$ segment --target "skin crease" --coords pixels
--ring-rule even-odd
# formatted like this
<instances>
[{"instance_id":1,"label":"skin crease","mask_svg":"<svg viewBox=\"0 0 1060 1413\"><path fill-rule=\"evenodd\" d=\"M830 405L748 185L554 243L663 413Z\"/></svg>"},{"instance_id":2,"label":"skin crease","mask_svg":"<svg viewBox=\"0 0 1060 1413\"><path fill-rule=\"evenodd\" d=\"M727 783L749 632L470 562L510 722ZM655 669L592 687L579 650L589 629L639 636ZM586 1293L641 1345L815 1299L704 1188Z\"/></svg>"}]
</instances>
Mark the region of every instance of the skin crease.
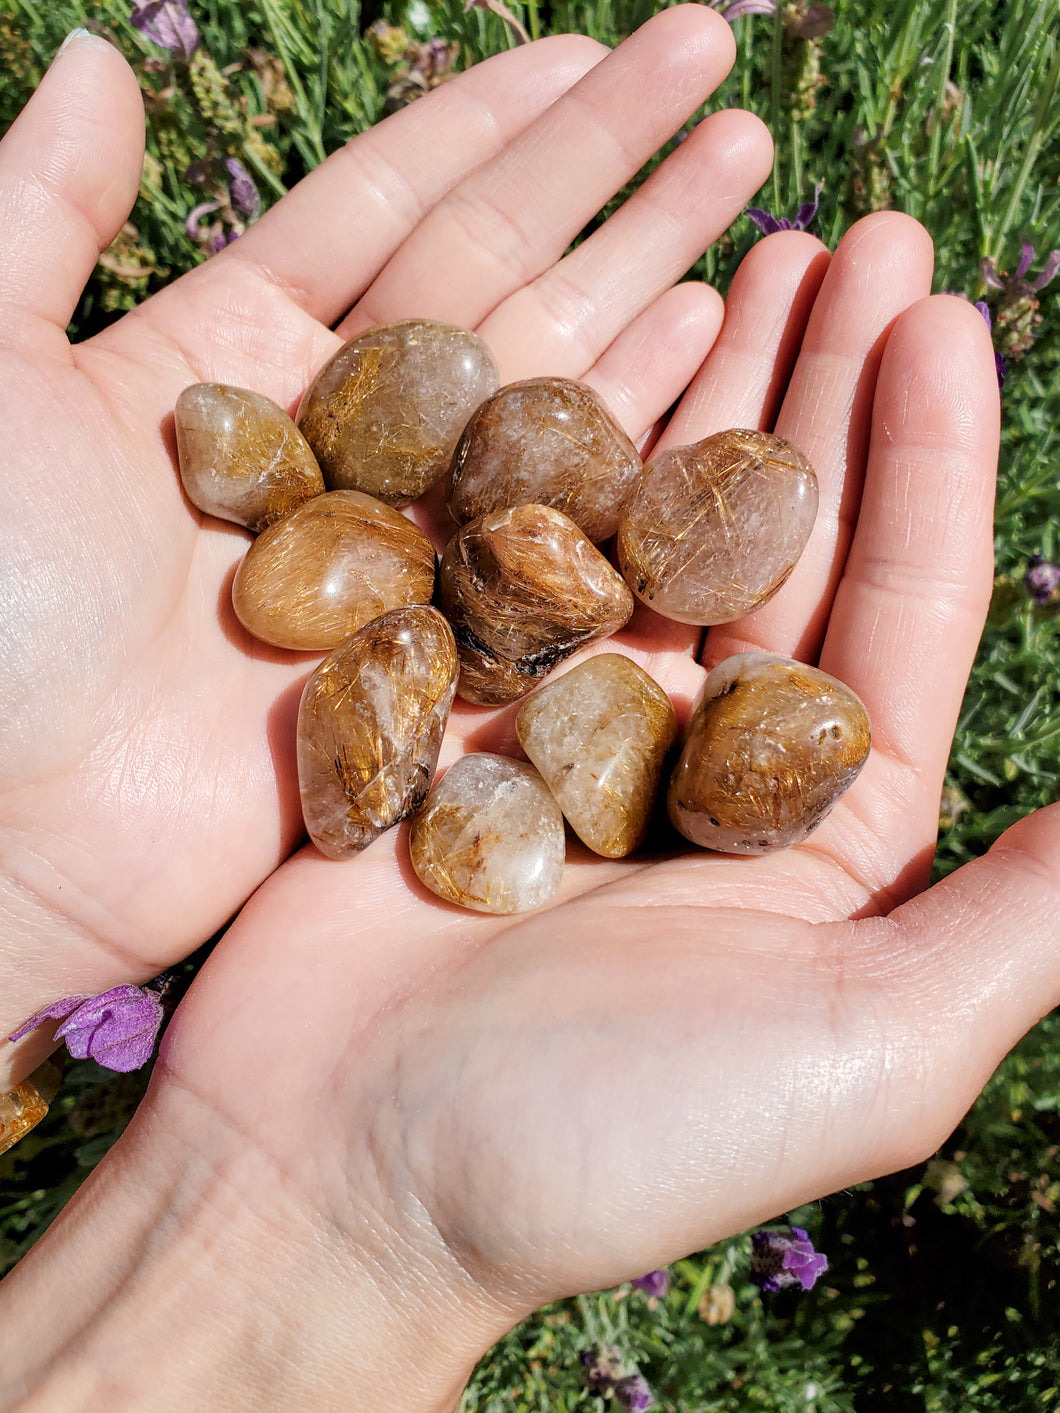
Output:
<instances>
[{"instance_id":1,"label":"skin crease","mask_svg":"<svg viewBox=\"0 0 1060 1413\"><path fill-rule=\"evenodd\" d=\"M735 279L722 325L715 294L673 282L747 203L769 170L769 138L750 116L719 113L698 128L610 223L563 260L566 243L710 92L734 57L731 31L714 13L689 5L660 13L610 57L586 39L550 39L485 63L349 145L228 249L87 344L71 350L62 332L97 256L125 218L136 191L143 125L135 79L110 47L88 39L68 47L0 148L0 202L9 249L0 268L5 628L0 675L0 1029L58 996L147 978L240 910L168 1029L147 1098L123 1138L0 1292L0 1403L25 1408L451 1410L476 1359L503 1330L546 1299L623 1280L814 1197L926 1157L956 1123L1006 1049L1060 997L1056 808L1019 823L985 856L925 893L948 745L989 597L998 404L990 337L970 304L930 294L931 241L909 218L883 214L858 222L833 255L803 232L756 243ZM848 683L869 707L875 748L855 786L804 846L755 860L685 853L608 862L571 849L560 897L541 913L501 919L460 912L425 893L410 872L404 827L344 865L300 847L291 744L298 688L315 660L253 644L223 605L246 535L193 513L180 495L168 420L181 387L204 378L253 387L289 408L346 331L415 314L477 329L509 380L548 373L586 378L639 440L687 389L659 444L685 444L732 424L773 429L804 451L820 478L823 510L799 568L762 613L707 634L639 612L601 651L625 651L660 681L684 716L708 665L737 650L795 653ZM455 708L442 763L472 748L514 753L514 709ZM47 1047L47 1034L9 1049L2 1083L14 1083Z\"/></svg>"}]
</instances>

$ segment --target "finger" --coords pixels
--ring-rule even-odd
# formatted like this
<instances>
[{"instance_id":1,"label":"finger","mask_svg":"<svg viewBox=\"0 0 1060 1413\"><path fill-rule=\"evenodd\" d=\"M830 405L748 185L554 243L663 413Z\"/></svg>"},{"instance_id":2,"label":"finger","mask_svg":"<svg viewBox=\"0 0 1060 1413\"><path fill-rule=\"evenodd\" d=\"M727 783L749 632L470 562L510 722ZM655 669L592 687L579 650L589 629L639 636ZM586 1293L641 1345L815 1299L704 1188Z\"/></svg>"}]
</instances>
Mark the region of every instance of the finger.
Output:
<instances>
[{"instance_id":1,"label":"finger","mask_svg":"<svg viewBox=\"0 0 1060 1413\"><path fill-rule=\"evenodd\" d=\"M679 283L663 293L616 337L584 375L584 381L594 388L634 442L638 442L677 399L707 355L721 328L724 311L723 299L709 286L696 282Z\"/></svg>"},{"instance_id":2,"label":"finger","mask_svg":"<svg viewBox=\"0 0 1060 1413\"><path fill-rule=\"evenodd\" d=\"M709 117L598 231L538 278L506 298L478 329L514 379L529 376L546 369L559 375L580 376L622 327L691 267L716 238L725 231L770 172L773 145L764 126L749 113L723 111Z\"/></svg>"},{"instance_id":3,"label":"finger","mask_svg":"<svg viewBox=\"0 0 1060 1413\"><path fill-rule=\"evenodd\" d=\"M32 98L0 144L0 226L5 234L4 260L0 265L0 301L8 328L13 312L18 309L65 329L101 251L110 244L131 210L136 197L143 159L144 117L137 80L120 54L106 40L76 31L56 57Z\"/></svg>"},{"instance_id":4,"label":"finger","mask_svg":"<svg viewBox=\"0 0 1060 1413\"><path fill-rule=\"evenodd\" d=\"M687 445L731 427L772 428L800 348L808 319L831 257L817 238L801 232L782 232L754 245L741 263L730 286L723 328L700 372L692 381L665 430L658 446Z\"/></svg>"},{"instance_id":5,"label":"finger","mask_svg":"<svg viewBox=\"0 0 1060 1413\"><path fill-rule=\"evenodd\" d=\"M929 293L932 270L932 245L925 231L915 221L898 213L882 213L860 220L840 242L824 279L775 428L806 455L817 473L821 499L816 522L804 554L780 592L753 615L708 632L705 652L710 663L737 652L757 649L815 662L822 641L832 601L856 521L866 457L876 376L887 333L899 313Z\"/></svg>"},{"instance_id":6,"label":"finger","mask_svg":"<svg viewBox=\"0 0 1060 1413\"><path fill-rule=\"evenodd\" d=\"M558 36L490 58L360 135L323 162L225 252L186 278L181 298L225 280L233 263L248 263L291 296L314 319L330 326L351 306L399 246L452 187L507 146L608 51L585 36Z\"/></svg>"},{"instance_id":7,"label":"finger","mask_svg":"<svg viewBox=\"0 0 1060 1413\"><path fill-rule=\"evenodd\" d=\"M712 11L687 4L657 14L582 79L494 161L485 164L432 211L377 278L339 332L348 338L369 325L404 317L431 317L475 327L507 296L550 268L581 229L705 100L732 66L735 49L729 26Z\"/></svg>"},{"instance_id":8,"label":"finger","mask_svg":"<svg viewBox=\"0 0 1060 1413\"><path fill-rule=\"evenodd\" d=\"M910 891L923 884L937 832L938 802L955 725L992 592L992 515L999 441L999 404L992 346L986 323L966 300L938 295L914 306L899 318L884 350L877 387L867 471L857 529L835 599L819 664L863 697L872 722L873 754L857 789L820 831L819 846L834 838L848 854L856 849L859 874L875 858Z\"/></svg>"}]
</instances>

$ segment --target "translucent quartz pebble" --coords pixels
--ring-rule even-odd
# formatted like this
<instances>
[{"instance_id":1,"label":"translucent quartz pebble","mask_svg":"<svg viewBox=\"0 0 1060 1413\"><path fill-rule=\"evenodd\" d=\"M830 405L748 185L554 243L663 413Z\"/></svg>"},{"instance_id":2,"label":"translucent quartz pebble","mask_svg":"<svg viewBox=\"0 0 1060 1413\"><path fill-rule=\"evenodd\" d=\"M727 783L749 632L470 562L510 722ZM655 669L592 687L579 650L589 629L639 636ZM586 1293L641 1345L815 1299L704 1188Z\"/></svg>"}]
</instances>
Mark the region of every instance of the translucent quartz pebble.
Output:
<instances>
[{"instance_id":1,"label":"translucent quartz pebble","mask_svg":"<svg viewBox=\"0 0 1060 1413\"><path fill-rule=\"evenodd\" d=\"M462 430L474 409L497 388L499 379L495 362L485 343L474 334L450 325L426 320L405 320L372 329L345 344L317 375L304 396L297 414L298 424L319 459L329 489L358 489L399 507L417 498L445 473Z\"/></svg>"},{"instance_id":2,"label":"translucent quartz pebble","mask_svg":"<svg viewBox=\"0 0 1060 1413\"><path fill-rule=\"evenodd\" d=\"M767 433L737 429L716 434L692 446L671 448L650 459L620 518L617 546L621 570L636 594L659 614L683 622L706 625L732 621L765 603L785 582L807 543L818 508L817 478L806 459L790 444Z\"/></svg>"},{"instance_id":3,"label":"translucent quartz pebble","mask_svg":"<svg viewBox=\"0 0 1060 1413\"><path fill-rule=\"evenodd\" d=\"M758 854L800 842L811 832L852 783L865 762L870 748L870 725L864 705L849 688L820 670L783 658L751 652L727 658L708 675L692 713L679 761L672 775L668 795L669 815L678 830L695 844L725 853Z\"/></svg>"},{"instance_id":4,"label":"translucent quartz pebble","mask_svg":"<svg viewBox=\"0 0 1060 1413\"><path fill-rule=\"evenodd\" d=\"M526 505L485 515L462 528L453 538L442 556L438 582L440 607L453 626L460 653L459 696L472 702L497 704L515 700L526 693L560 661L582 646L614 633L629 620L634 600L622 578L568 517L548 506Z\"/></svg>"},{"instance_id":5,"label":"translucent quartz pebble","mask_svg":"<svg viewBox=\"0 0 1060 1413\"><path fill-rule=\"evenodd\" d=\"M505 386L479 407L470 420L457 447L450 470L448 505L453 518L460 524L492 511L529 503L547 504L564 512L595 543L611 538L617 529L619 512L642 468L638 451L596 393L584 384L558 377L541 377Z\"/></svg>"},{"instance_id":6,"label":"translucent quartz pebble","mask_svg":"<svg viewBox=\"0 0 1060 1413\"><path fill-rule=\"evenodd\" d=\"M199 383L182 390L175 408L175 426L181 478L187 496L200 511L234 522L258 533L325 489L321 470L306 440L286 412L268 398L254 392L217 383Z\"/></svg>"},{"instance_id":7,"label":"translucent quartz pebble","mask_svg":"<svg viewBox=\"0 0 1060 1413\"><path fill-rule=\"evenodd\" d=\"M637 847L645 837L666 754L676 735L676 717L667 695L642 668L619 654L597 654L543 687L519 707L517 729L522 748L541 774L574 831L591 850L606 857L623 857Z\"/></svg>"},{"instance_id":8,"label":"translucent quartz pebble","mask_svg":"<svg viewBox=\"0 0 1060 1413\"><path fill-rule=\"evenodd\" d=\"M481 753L464 756L450 767L410 826L410 852L414 870L426 887L445 899L476 911L504 914L526 911L547 902L557 891L562 878L565 848L563 817L556 802L532 765L497 755Z\"/></svg>"},{"instance_id":9,"label":"translucent quartz pebble","mask_svg":"<svg viewBox=\"0 0 1060 1413\"><path fill-rule=\"evenodd\" d=\"M0 1094L0 1155L8 1151L38 1124L46 1115L57 1091L61 1077L61 1066L52 1060L46 1060L31 1074L12 1090Z\"/></svg>"},{"instance_id":10,"label":"translucent quartz pebble","mask_svg":"<svg viewBox=\"0 0 1060 1413\"><path fill-rule=\"evenodd\" d=\"M449 626L437 611L427 606L395 610L373 620L328 656L308 680L300 704L297 733L297 761L303 813L309 835L321 853L340 860L358 852L420 805L428 793L456 684L457 664L455 645Z\"/></svg>"},{"instance_id":11,"label":"translucent quartz pebble","mask_svg":"<svg viewBox=\"0 0 1060 1413\"><path fill-rule=\"evenodd\" d=\"M309 650L331 649L372 619L392 609L431 602L435 572L435 555L430 539L402 514L372 497L353 491L338 491L318 496L263 533L249 548L232 581L233 606L240 621L254 636L279 647Z\"/></svg>"}]
</instances>

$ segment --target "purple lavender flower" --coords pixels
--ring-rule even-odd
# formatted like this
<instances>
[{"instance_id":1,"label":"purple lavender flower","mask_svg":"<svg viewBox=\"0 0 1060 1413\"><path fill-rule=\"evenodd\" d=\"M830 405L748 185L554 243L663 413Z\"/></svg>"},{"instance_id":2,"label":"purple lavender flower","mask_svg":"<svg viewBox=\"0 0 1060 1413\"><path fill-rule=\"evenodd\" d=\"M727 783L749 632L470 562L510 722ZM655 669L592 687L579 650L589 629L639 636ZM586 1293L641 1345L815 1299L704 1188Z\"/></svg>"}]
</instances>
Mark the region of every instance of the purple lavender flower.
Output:
<instances>
[{"instance_id":1,"label":"purple lavender flower","mask_svg":"<svg viewBox=\"0 0 1060 1413\"><path fill-rule=\"evenodd\" d=\"M621 1380L629 1376L629 1368L620 1350L615 1345L603 1342L597 1342L581 1353L587 1385L590 1391L605 1397L610 1397Z\"/></svg>"},{"instance_id":2,"label":"purple lavender flower","mask_svg":"<svg viewBox=\"0 0 1060 1413\"><path fill-rule=\"evenodd\" d=\"M1006 376L1006 365L1003 357L995 348L995 366L999 389L1003 388ZM988 305L983 301L975 301L974 306L985 320L988 329L992 331L992 320Z\"/></svg>"},{"instance_id":3,"label":"purple lavender flower","mask_svg":"<svg viewBox=\"0 0 1060 1413\"><path fill-rule=\"evenodd\" d=\"M661 1299L665 1297L670 1287L670 1277L667 1269L658 1269L633 1279L631 1283L634 1288L643 1292L650 1298Z\"/></svg>"},{"instance_id":4,"label":"purple lavender flower","mask_svg":"<svg viewBox=\"0 0 1060 1413\"><path fill-rule=\"evenodd\" d=\"M230 158L224 163L228 178L229 202L235 215L244 221L253 220L260 213L261 199L258 189L246 168L238 158Z\"/></svg>"},{"instance_id":5,"label":"purple lavender flower","mask_svg":"<svg viewBox=\"0 0 1060 1413\"><path fill-rule=\"evenodd\" d=\"M981 278L987 287L1007 293L1010 297L1014 291L1017 295L1027 292L1038 292L1051 282L1060 272L1060 250L1052 251L1039 273L1033 280L1025 278L1035 257L1035 249L1029 241L1023 241L1021 259L1014 274L1010 277L999 271L993 259L983 259L980 263Z\"/></svg>"},{"instance_id":6,"label":"purple lavender flower","mask_svg":"<svg viewBox=\"0 0 1060 1413\"><path fill-rule=\"evenodd\" d=\"M130 985L120 985L96 996L71 996L46 1006L28 1019L8 1040L14 1043L47 1020L62 1019L62 1024L55 1030L55 1039L65 1039L70 1054L79 1059L92 1058L100 1065L119 1072L127 1072L140 1068L151 1056L164 1012L159 992Z\"/></svg>"},{"instance_id":7,"label":"purple lavender flower","mask_svg":"<svg viewBox=\"0 0 1060 1413\"><path fill-rule=\"evenodd\" d=\"M643 1375L637 1373L619 1380L614 1389L615 1400L621 1408L637 1413L652 1409L655 1405L655 1400L651 1389Z\"/></svg>"},{"instance_id":8,"label":"purple lavender flower","mask_svg":"<svg viewBox=\"0 0 1060 1413\"><path fill-rule=\"evenodd\" d=\"M1050 606L1060 601L1060 565L1046 560L1037 554L1029 558L1023 582L1027 591L1039 606Z\"/></svg>"},{"instance_id":9,"label":"purple lavender flower","mask_svg":"<svg viewBox=\"0 0 1060 1413\"><path fill-rule=\"evenodd\" d=\"M804 1290L811 1289L820 1275L828 1268L827 1257L816 1252L805 1230L794 1227L783 1228L765 1228L753 1233L750 1272L750 1280L763 1291L777 1291L799 1285Z\"/></svg>"},{"instance_id":10,"label":"purple lavender flower","mask_svg":"<svg viewBox=\"0 0 1060 1413\"><path fill-rule=\"evenodd\" d=\"M776 217L761 208L747 208L745 213L765 236L781 231L796 230L807 231L816 218L818 210L820 194L824 184L820 181L815 188L813 200L801 205L793 220L786 217Z\"/></svg>"},{"instance_id":11,"label":"purple lavender flower","mask_svg":"<svg viewBox=\"0 0 1060 1413\"><path fill-rule=\"evenodd\" d=\"M199 31L187 8L187 0L133 0L134 8L128 22L152 42L168 50L176 59L188 61L200 44Z\"/></svg>"}]
</instances>

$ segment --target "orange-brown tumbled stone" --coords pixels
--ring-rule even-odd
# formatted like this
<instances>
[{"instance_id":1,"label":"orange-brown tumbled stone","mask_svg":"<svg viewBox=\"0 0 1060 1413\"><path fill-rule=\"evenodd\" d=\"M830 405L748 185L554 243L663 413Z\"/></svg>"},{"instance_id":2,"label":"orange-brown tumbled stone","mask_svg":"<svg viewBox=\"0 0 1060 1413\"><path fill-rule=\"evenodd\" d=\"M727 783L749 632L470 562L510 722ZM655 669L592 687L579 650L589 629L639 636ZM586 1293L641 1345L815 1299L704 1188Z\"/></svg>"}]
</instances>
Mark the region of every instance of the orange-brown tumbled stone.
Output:
<instances>
[{"instance_id":1,"label":"orange-brown tumbled stone","mask_svg":"<svg viewBox=\"0 0 1060 1413\"><path fill-rule=\"evenodd\" d=\"M331 859L344 859L358 852L420 805L429 791L456 685L457 665L455 645L449 626L437 611L427 606L396 610L376 618L329 655L308 680L300 703L297 733L297 761L303 814L308 833L319 850Z\"/></svg>"},{"instance_id":2,"label":"orange-brown tumbled stone","mask_svg":"<svg viewBox=\"0 0 1060 1413\"><path fill-rule=\"evenodd\" d=\"M297 422L321 464L328 489L358 489L396 506L404 506L422 494L445 473L462 430L474 409L499 386L497 367L485 343L474 334L444 323L410 319L374 328L346 343L314 378L298 409Z\"/></svg>"},{"instance_id":3,"label":"orange-brown tumbled stone","mask_svg":"<svg viewBox=\"0 0 1060 1413\"><path fill-rule=\"evenodd\" d=\"M539 906L556 894L562 880L565 849L564 825L560 809L535 769L527 763L492 754L478 753L463 756L451 766L414 819L410 831L410 858L417 876L434 894L475 911L509 915Z\"/></svg>"},{"instance_id":4,"label":"orange-brown tumbled stone","mask_svg":"<svg viewBox=\"0 0 1060 1413\"><path fill-rule=\"evenodd\" d=\"M736 429L716 434L692 446L670 448L651 458L623 511L618 529L617 550L621 570L636 594L659 614L678 621L702 625L731 622L765 603L783 585L805 547L816 517L818 498L817 478L805 457L788 442L764 432Z\"/></svg>"},{"instance_id":5,"label":"orange-brown tumbled stone","mask_svg":"<svg viewBox=\"0 0 1060 1413\"><path fill-rule=\"evenodd\" d=\"M248 390L216 383L199 383L182 390L175 408L175 426L181 479L187 496L200 511L238 524L258 533L325 489L322 474L309 445L287 413L268 398Z\"/></svg>"},{"instance_id":6,"label":"orange-brown tumbled stone","mask_svg":"<svg viewBox=\"0 0 1060 1413\"><path fill-rule=\"evenodd\" d=\"M8 1151L47 1116L61 1079L61 1063L48 1059L13 1089L0 1095L0 1156Z\"/></svg>"},{"instance_id":7,"label":"orange-brown tumbled stone","mask_svg":"<svg viewBox=\"0 0 1060 1413\"><path fill-rule=\"evenodd\" d=\"M430 539L400 512L361 492L339 491L318 496L260 535L249 548L236 573L232 587L233 607L242 624L259 639L280 647L307 650L330 649L372 619L392 609L430 602L433 590L436 560Z\"/></svg>"},{"instance_id":8,"label":"orange-brown tumbled stone","mask_svg":"<svg viewBox=\"0 0 1060 1413\"><path fill-rule=\"evenodd\" d=\"M443 553L438 580L439 604L453 627L460 654L459 696L471 702L496 704L513 701L524 695L559 662L581 647L616 632L631 616L634 601L625 582L582 532L561 512L547 506L525 505L483 516L459 530Z\"/></svg>"},{"instance_id":9,"label":"orange-brown tumbled stone","mask_svg":"<svg viewBox=\"0 0 1060 1413\"><path fill-rule=\"evenodd\" d=\"M849 688L822 671L790 660L758 652L728 657L708 675L690 719L680 759L672 775L668 793L669 816L679 831L696 845L726 853L758 854L800 842L811 832L853 782L869 754L870 726L865 706Z\"/></svg>"},{"instance_id":10,"label":"orange-brown tumbled stone","mask_svg":"<svg viewBox=\"0 0 1060 1413\"><path fill-rule=\"evenodd\" d=\"M600 398L589 386L565 378L543 377L506 385L484 402L472 416L457 447L449 473L448 506L459 525L492 511L528 503L547 504L566 513L594 543L609 539L617 529L620 511L641 470L640 454Z\"/></svg>"},{"instance_id":11,"label":"orange-brown tumbled stone","mask_svg":"<svg viewBox=\"0 0 1060 1413\"><path fill-rule=\"evenodd\" d=\"M642 668L624 656L603 652L574 667L555 681L546 684L519 706L517 729L522 748L541 774L574 831L591 850L606 857L624 857L641 843L647 830L666 754L676 735L676 717L667 695Z\"/></svg>"}]
</instances>

